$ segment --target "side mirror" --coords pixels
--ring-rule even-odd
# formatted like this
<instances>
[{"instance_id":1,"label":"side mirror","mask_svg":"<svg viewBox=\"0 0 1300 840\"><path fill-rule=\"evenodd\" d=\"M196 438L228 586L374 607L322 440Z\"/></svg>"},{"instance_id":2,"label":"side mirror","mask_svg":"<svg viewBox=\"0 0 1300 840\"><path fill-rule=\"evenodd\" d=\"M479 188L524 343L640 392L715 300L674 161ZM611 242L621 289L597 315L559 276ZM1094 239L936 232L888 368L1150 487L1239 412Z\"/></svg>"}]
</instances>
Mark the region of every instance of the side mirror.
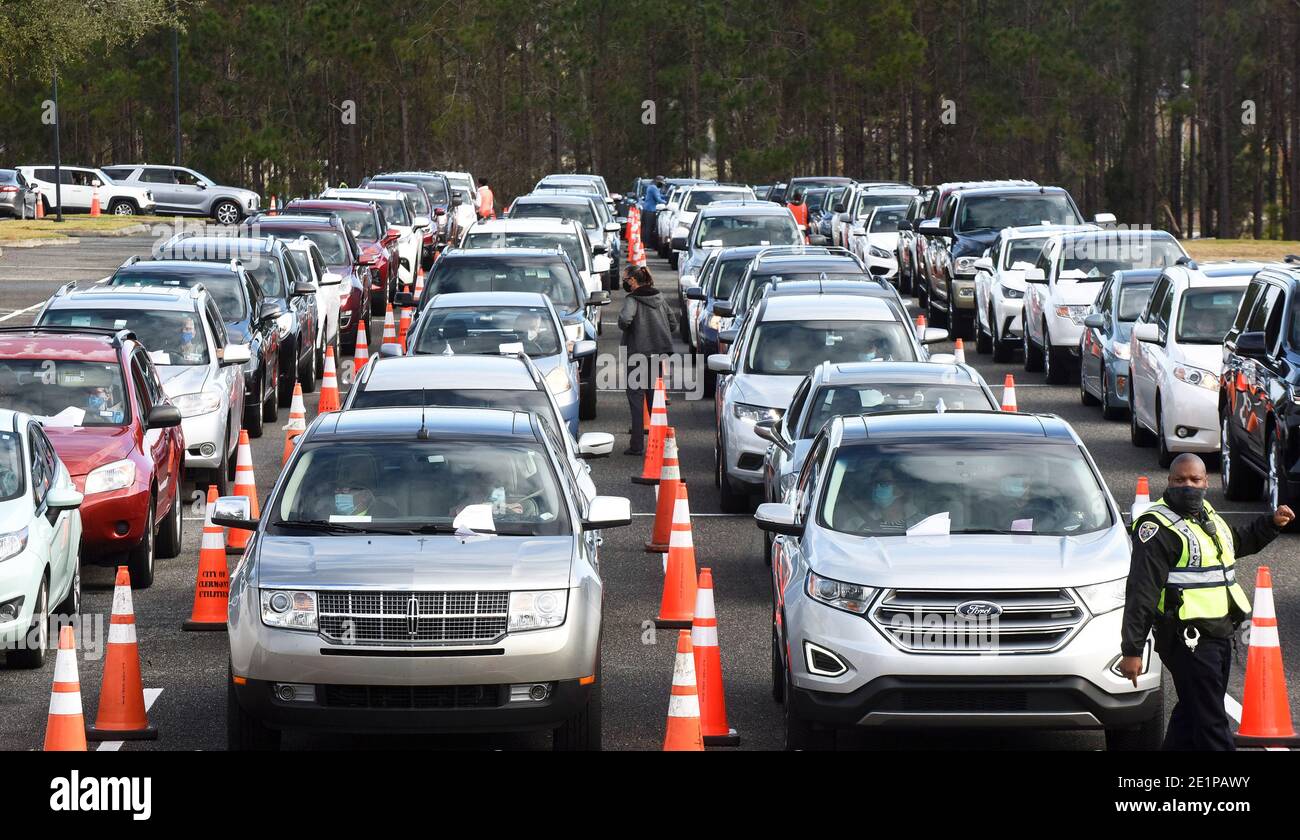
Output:
<instances>
[{"instance_id":1,"label":"side mirror","mask_svg":"<svg viewBox=\"0 0 1300 840\"><path fill-rule=\"evenodd\" d=\"M401 345L394 342L381 343L379 351L379 355L385 357L398 357L402 355Z\"/></svg>"},{"instance_id":2,"label":"side mirror","mask_svg":"<svg viewBox=\"0 0 1300 840\"><path fill-rule=\"evenodd\" d=\"M947 329L930 327L926 327L923 334L920 337L922 344L927 345L944 342L949 339L949 333Z\"/></svg>"},{"instance_id":3,"label":"side mirror","mask_svg":"<svg viewBox=\"0 0 1300 840\"><path fill-rule=\"evenodd\" d=\"M991 259L985 257L981 257L975 261L974 266L977 271L983 271L991 274L993 271L993 265Z\"/></svg>"},{"instance_id":4,"label":"side mirror","mask_svg":"<svg viewBox=\"0 0 1300 840\"><path fill-rule=\"evenodd\" d=\"M711 354L707 360L707 366L710 371L727 374L732 372L732 363L729 355L725 354Z\"/></svg>"},{"instance_id":5,"label":"side mirror","mask_svg":"<svg viewBox=\"0 0 1300 840\"><path fill-rule=\"evenodd\" d=\"M612 301L608 290L592 291L588 299L588 305L599 306L608 305Z\"/></svg>"},{"instance_id":6,"label":"side mirror","mask_svg":"<svg viewBox=\"0 0 1300 840\"><path fill-rule=\"evenodd\" d=\"M838 214L843 214L846 210L846 204L842 201L838 201L833 204L832 208L832 212Z\"/></svg>"},{"instance_id":7,"label":"side mirror","mask_svg":"<svg viewBox=\"0 0 1300 840\"><path fill-rule=\"evenodd\" d=\"M608 253L608 248L604 242L592 243L592 253L595 255L602 255Z\"/></svg>"},{"instance_id":8,"label":"side mirror","mask_svg":"<svg viewBox=\"0 0 1300 840\"><path fill-rule=\"evenodd\" d=\"M1117 218L1113 213L1103 212L1104 213L1099 213L1094 216L1094 223L1100 225L1115 225L1117 222Z\"/></svg>"},{"instance_id":9,"label":"side mirror","mask_svg":"<svg viewBox=\"0 0 1300 840\"><path fill-rule=\"evenodd\" d=\"M1105 317L1100 313L1090 313L1085 316L1083 323L1085 327L1092 329L1105 329Z\"/></svg>"},{"instance_id":10,"label":"side mirror","mask_svg":"<svg viewBox=\"0 0 1300 840\"><path fill-rule=\"evenodd\" d=\"M1242 357L1254 359L1264 359L1267 355L1267 349L1265 335L1262 331L1242 332L1237 338L1235 344L1235 352Z\"/></svg>"},{"instance_id":11,"label":"side mirror","mask_svg":"<svg viewBox=\"0 0 1300 840\"><path fill-rule=\"evenodd\" d=\"M164 428L179 426L182 420L180 410L169 403L152 407L147 418L147 425L149 429Z\"/></svg>"},{"instance_id":12,"label":"side mirror","mask_svg":"<svg viewBox=\"0 0 1300 840\"><path fill-rule=\"evenodd\" d=\"M277 318L284 312L280 305L275 301L264 301L259 310L259 318L263 321L272 320Z\"/></svg>"},{"instance_id":13,"label":"side mirror","mask_svg":"<svg viewBox=\"0 0 1300 840\"><path fill-rule=\"evenodd\" d=\"M621 229L621 225L616 222L609 222L604 225L604 230L609 233L618 233Z\"/></svg>"},{"instance_id":14,"label":"side mirror","mask_svg":"<svg viewBox=\"0 0 1300 840\"><path fill-rule=\"evenodd\" d=\"M399 257L399 263L401 267L410 270L411 266L409 259L405 257Z\"/></svg>"},{"instance_id":15,"label":"side mirror","mask_svg":"<svg viewBox=\"0 0 1300 840\"><path fill-rule=\"evenodd\" d=\"M898 223L897 229L901 232L908 232L913 231L913 224L909 221L905 220Z\"/></svg>"},{"instance_id":16,"label":"side mirror","mask_svg":"<svg viewBox=\"0 0 1300 840\"><path fill-rule=\"evenodd\" d=\"M661 203L657 204L655 208L656 212L661 212L666 209L667 205Z\"/></svg>"},{"instance_id":17,"label":"side mirror","mask_svg":"<svg viewBox=\"0 0 1300 840\"><path fill-rule=\"evenodd\" d=\"M732 318L735 314L734 310L729 303L715 302L713 309L713 314L721 318Z\"/></svg>"},{"instance_id":18,"label":"side mirror","mask_svg":"<svg viewBox=\"0 0 1300 840\"><path fill-rule=\"evenodd\" d=\"M1043 269L1035 267L1025 269L1024 274L1024 279L1026 283L1037 284L1045 284L1046 280L1045 273Z\"/></svg>"},{"instance_id":19,"label":"side mirror","mask_svg":"<svg viewBox=\"0 0 1300 840\"><path fill-rule=\"evenodd\" d=\"M428 229L432 223L432 219L428 217L416 217L414 227L417 229Z\"/></svg>"},{"instance_id":20,"label":"side mirror","mask_svg":"<svg viewBox=\"0 0 1300 840\"><path fill-rule=\"evenodd\" d=\"M612 452L615 441L614 435L603 432L589 432L581 435L578 441L578 451L579 457L586 459L604 457L609 456Z\"/></svg>"},{"instance_id":21,"label":"side mirror","mask_svg":"<svg viewBox=\"0 0 1300 840\"><path fill-rule=\"evenodd\" d=\"M411 292L403 291L395 294L393 300L394 305L403 308L410 308L416 306L415 295Z\"/></svg>"},{"instance_id":22,"label":"side mirror","mask_svg":"<svg viewBox=\"0 0 1300 840\"><path fill-rule=\"evenodd\" d=\"M447 212L445 208L441 207L434 207L434 216L437 217L445 216Z\"/></svg>"},{"instance_id":23,"label":"side mirror","mask_svg":"<svg viewBox=\"0 0 1300 840\"><path fill-rule=\"evenodd\" d=\"M941 232L937 222L927 221L921 223L916 228L916 232L924 236L930 236L937 235Z\"/></svg>"},{"instance_id":24,"label":"side mirror","mask_svg":"<svg viewBox=\"0 0 1300 840\"><path fill-rule=\"evenodd\" d=\"M315 285L309 282L299 281L294 286L291 294L295 297L311 295L316 293L317 289Z\"/></svg>"},{"instance_id":25,"label":"side mirror","mask_svg":"<svg viewBox=\"0 0 1300 840\"><path fill-rule=\"evenodd\" d=\"M776 430L776 425L779 421L772 419L766 419L757 422L753 429L755 434L762 439L770 443L784 447L784 442Z\"/></svg>"},{"instance_id":26,"label":"side mirror","mask_svg":"<svg viewBox=\"0 0 1300 840\"><path fill-rule=\"evenodd\" d=\"M770 533L797 537L802 536L804 529L803 525L796 522L794 508L788 504L778 503L765 503L759 505L754 515L755 520L759 528Z\"/></svg>"},{"instance_id":27,"label":"side mirror","mask_svg":"<svg viewBox=\"0 0 1300 840\"><path fill-rule=\"evenodd\" d=\"M59 511L79 508L83 501L83 494L70 487L56 485L50 489L46 496L46 504L51 511Z\"/></svg>"},{"instance_id":28,"label":"side mirror","mask_svg":"<svg viewBox=\"0 0 1300 840\"><path fill-rule=\"evenodd\" d=\"M231 344L225 346L221 351L220 366L226 366L247 363L251 358L251 352L248 344Z\"/></svg>"},{"instance_id":29,"label":"side mirror","mask_svg":"<svg viewBox=\"0 0 1300 840\"><path fill-rule=\"evenodd\" d=\"M251 516L251 507L249 498L244 496L224 496L218 498L214 504L211 513L211 522L216 525L246 530L256 530L258 520Z\"/></svg>"},{"instance_id":30,"label":"side mirror","mask_svg":"<svg viewBox=\"0 0 1300 840\"><path fill-rule=\"evenodd\" d=\"M701 301L705 301L707 298L703 289L698 286L690 286L685 291L686 298L690 300Z\"/></svg>"},{"instance_id":31,"label":"side mirror","mask_svg":"<svg viewBox=\"0 0 1300 840\"><path fill-rule=\"evenodd\" d=\"M739 336L739 329L733 328L719 331L719 341L724 344L729 345L733 344Z\"/></svg>"},{"instance_id":32,"label":"side mirror","mask_svg":"<svg viewBox=\"0 0 1300 840\"><path fill-rule=\"evenodd\" d=\"M670 246L673 250L682 251L687 251L688 249L686 238L685 236L675 236L671 238Z\"/></svg>"},{"instance_id":33,"label":"side mirror","mask_svg":"<svg viewBox=\"0 0 1300 840\"><path fill-rule=\"evenodd\" d=\"M1133 330L1133 335L1138 341L1152 343L1161 343L1162 341L1158 324L1149 322L1137 323ZM1262 334L1258 334L1261 338L1262 345ZM1240 347L1240 338L1238 343Z\"/></svg>"},{"instance_id":34,"label":"side mirror","mask_svg":"<svg viewBox=\"0 0 1300 840\"><path fill-rule=\"evenodd\" d=\"M584 531L631 525L630 501L626 497L603 496L596 496L590 503L587 515L583 520L582 527Z\"/></svg>"},{"instance_id":35,"label":"side mirror","mask_svg":"<svg viewBox=\"0 0 1300 840\"><path fill-rule=\"evenodd\" d=\"M573 348L570 352L570 357L575 360L588 357L594 355L597 351L597 345L596 341L584 339L574 343Z\"/></svg>"},{"instance_id":36,"label":"side mirror","mask_svg":"<svg viewBox=\"0 0 1300 840\"><path fill-rule=\"evenodd\" d=\"M339 285L342 281L342 275L326 272L322 276L319 282L320 285L325 286Z\"/></svg>"}]
</instances>

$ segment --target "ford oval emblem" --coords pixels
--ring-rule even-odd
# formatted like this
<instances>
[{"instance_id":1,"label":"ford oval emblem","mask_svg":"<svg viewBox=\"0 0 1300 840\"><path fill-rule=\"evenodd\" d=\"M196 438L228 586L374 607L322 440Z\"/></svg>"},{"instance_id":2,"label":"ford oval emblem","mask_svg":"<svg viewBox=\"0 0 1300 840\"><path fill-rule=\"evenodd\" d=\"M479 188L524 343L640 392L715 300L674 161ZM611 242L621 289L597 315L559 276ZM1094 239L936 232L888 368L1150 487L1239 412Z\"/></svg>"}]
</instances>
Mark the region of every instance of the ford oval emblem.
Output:
<instances>
[{"instance_id":1,"label":"ford oval emblem","mask_svg":"<svg viewBox=\"0 0 1300 840\"><path fill-rule=\"evenodd\" d=\"M958 616L969 618L991 618L999 616L1003 611L1000 605L987 601L967 601L956 606L955 611Z\"/></svg>"}]
</instances>

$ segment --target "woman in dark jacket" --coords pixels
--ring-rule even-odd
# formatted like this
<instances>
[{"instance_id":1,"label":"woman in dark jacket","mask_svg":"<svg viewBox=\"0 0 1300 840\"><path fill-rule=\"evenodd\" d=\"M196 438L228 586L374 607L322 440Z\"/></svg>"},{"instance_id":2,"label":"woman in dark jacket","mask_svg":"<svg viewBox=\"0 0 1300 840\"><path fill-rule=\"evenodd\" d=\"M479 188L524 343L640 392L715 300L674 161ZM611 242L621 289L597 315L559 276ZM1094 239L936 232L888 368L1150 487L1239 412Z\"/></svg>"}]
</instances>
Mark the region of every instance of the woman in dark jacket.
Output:
<instances>
[{"instance_id":1,"label":"woman in dark jacket","mask_svg":"<svg viewBox=\"0 0 1300 840\"><path fill-rule=\"evenodd\" d=\"M644 453L644 410L654 385L654 372L659 370L659 357L673 352L672 335L677 329L675 316L670 305L654 286L652 275L645 266L628 266L624 274L624 288L627 292L618 319L619 326L623 331L622 344L626 352L625 385L631 417L631 440L626 455L639 455Z\"/></svg>"}]
</instances>

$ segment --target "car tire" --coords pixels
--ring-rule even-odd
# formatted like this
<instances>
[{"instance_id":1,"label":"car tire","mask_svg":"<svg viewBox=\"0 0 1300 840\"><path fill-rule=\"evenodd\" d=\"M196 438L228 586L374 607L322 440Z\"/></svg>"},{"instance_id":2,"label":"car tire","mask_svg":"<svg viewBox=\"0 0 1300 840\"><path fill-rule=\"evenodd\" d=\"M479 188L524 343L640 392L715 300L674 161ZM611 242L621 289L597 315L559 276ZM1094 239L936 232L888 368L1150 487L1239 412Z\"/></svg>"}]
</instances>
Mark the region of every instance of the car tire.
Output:
<instances>
[{"instance_id":1,"label":"car tire","mask_svg":"<svg viewBox=\"0 0 1300 840\"><path fill-rule=\"evenodd\" d=\"M108 212L110 215L133 216L139 214L139 209L135 203L128 199L116 199L111 201L108 207Z\"/></svg>"},{"instance_id":2,"label":"car tire","mask_svg":"<svg viewBox=\"0 0 1300 840\"><path fill-rule=\"evenodd\" d=\"M992 362L1001 363L1006 363L1011 361L1015 348L1012 344L1002 339L999 335L1000 331L995 321L991 321L991 331L990 335L991 353Z\"/></svg>"},{"instance_id":3,"label":"car tire","mask_svg":"<svg viewBox=\"0 0 1300 840\"><path fill-rule=\"evenodd\" d=\"M260 377L253 390L254 399L246 401L242 426L251 438L260 438L264 432L263 411L263 400L264 386Z\"/></svg>"},{"instance_id":4,"label":"car tire","mask_svg":"<svg viewBox=\"0 0 1300 840\"><path fill-rule=\"evenodd\" d=\"M230 495L233 481L232 470L235 460L223 444L222 451L222 460L218 466L210 471L209 484L215 484L219 496Z\"/></svg>"},{"instance_id":5,"label":"car tire","mask_svg":"<svg viewBox=\"0 0 1300 840\"><path fill-rule=\"evenodd\" d=\"M835 730L821 729L810 721L799 716L792 707L792 679L789 669L785 669L784 680L784 718L785 750L790 751L827 751L835 749Z\"/></svg>"},{"instance_id":6,"label":"car tire","mask_svg":"<svg viewBox=\"0 0 1300 840\"><path fill-rule=\"evenodd\" d=\"M1107 751L1158 751L1162 748L1166 726L1166 717L1164 712L1165 690L1163 686L1157 692L1160 699L1161 711L1136 727L1128 728L1106 728L1105 739Z\"/></svg>"},{"instance_id":7,"label":"car tire","mask_svg":"<svg viewBox=\"0 0 1300 840\"><path fill-rule=\"evenodd\" d=\"M1268 457L1268 472L1266 488L1270 511L1274 510L1283 505L1294 507L1296 503L1291 494L1282 473L1284 461L1283 443L1280 438L1275 435L1270 435L1271 440ZM1294 521L1283 530L1291 531L1295 529Z\"/></svg>"},{"instance_id":8,"label":"car tire","mask_svg":"<svg viewBox=\"0 0 1300 840\"><path fill-rule=\"evenodd\" d=\"M73 577L68 592L55 608L53 614L61 618L79 615L81 604L81 573L80 552L78 552L73 571Z\"/></svg>"},{"instance_id":9,"label":"car tire","mask_svg":"<svg viewBox=\"0 0 1300 840\"><path fill-rule=\"evenodd\" d=\"M600 751L602 747L602 680L598 663L597 668L597 678L584 707L576 714L553 731L553 751Z\"/></svg>"},{"instance_id":10,"label":"car tire","mask_svg":"<svg viewBox=\"0 0 1300 840\"><path fill-rule=\"evenodd\" d=\"M42 578L37 594L33 612L33 617L29 631L16 645L8 651L6 661L11 668L36 669L45 666L49 644L49 581L47 576ZM34 646L26 646L27 639L34 639Z\"/></svg>"},{"instance_id":11,"label":"car tire","mask_svg":"<svg viewBox=\"0 0 1300 840\"><path fill-rule=\"evenodd\" d=\"M277 371L278 375L277 399L279 407L287 407L291 404L295 384L298 382L299 364L298 346L295 344L288 356L291 361L287 371L288 375L284 375ZM277 418L269 417L270 421ZM304 385L304 392L308 391Z\"/></svg>"},{"instance_id":12,"label":"car tire","mask_svg":"<svg viewBox=\"0 0 1300 840\"><path fill-rule=\"evenodd\" d=\"M785 677L786 671L781 655L780 640L774 620L773 624L771 646L771 693L773 701L777 703L783 703L785 699Z\"/></svg>"},{"instance_id":13,"label":"car tire","mask_svg":"<svg viewBox=\"0 0 1300 840\"><path fill-rule=\"evenodd\" d=\"M717 464L716 477L719 490L721 511L725 513L746 513L749 509L749 495L744 492L737 492L726 473L725 462L725 442L720 436L718 441L716 462Z\"/></svg>"},{"instance_id":14,"label":"car tire","mask_svg":"<svg viewBox=\"0 0 1300 840\"><path fill-rule=\"evenodd\" d=\"M182 548L183 532L183 503L180 484L177 483L170 511L158 534L155 549L156 557L163 559L172 559L179 556Z\"/></svg>"},{"instance_id":15,"label":"car tire","mask_svg":"<svg viewBox=\"0 0 1300 840\"><path fill-rule=\"evenodd\" d=\"M1229 421L1230 415L1225 408L1221 413L1220 431L1221 435L1221 483L1225 499L1236 501L1253 501L1260 498L1264 479L1237 454L1232 444Z\"/></svg>"},{"instance_id":16,"label":"car tire","mask_svg":"<svg viewBox=\"0 0 1300 840\"><path fill-rule=\"evenodd\" d=\"M1157 448L1157 458L1159 466L1166 469L1170 466L1176 454L1169 449L1163 421L1163 411L1160 398L1157 393L1156 406L1156 430L1155 437Z\"/></svg>"},{"instance_id":17,"label":"car tire","mask_svg":"<svg viewBox=\"0 0 1300 840\"><path fill-rule=\"evenodd\" d=\"M973 328L974 319L963 316L957 309L955 299L955 293L950 281L947 286L946 319L949 326L950 338L954 340L960 338L964 341L973 339Z\"/></svg>"},{"instance_id":18,"label":"car tire","mask_svg":"<svg viewBox=\"0 0 1300 840\"><path fill-rule=\"evenodd\" d=\"M1129 399L1130 439L1133 446L1141 448L1150 448L1154 443L1154 436L1139 423L1134 406L1134 394L1130 378Z\"/></svg>"},{"instance_id":19,"label":"car tire","mask_svg":"<svg viewBox=\"0 0 1300 840\"><path fill-rule=\"evenodd\" d=\"M1097 406L1101 401L1088 390L1085 384L1085 379L1080 370L1079 383L1080 403L1084 406ZM1103 389L1105 383L1103 379Z\"/></svg>"},{"instance_id":20,"label":"car tire","mask_svg":"<svg viewBox=\"0 0 1300 840\"><path fill-rule=\"evenodd\" d=\"M317 387L319 367L317 363L318 357L318 351L314 347L307 355L307 359L300 365L298 373L298 380L301 384L304 394L314 392ZM290 403L292 402L292 390L291 388Z\"/></svg>"},{"instance_id":21,"label":"car tire","mask_svg":"<svg viewBox=\"0 0 1300 840\"><path fill-rule=\"evenodd\" d=\"M1046 382L1053 384L1064 384L1068 379L1068 354L1055 348L1052 344L1045 324L1043 330L1043 371Z\"/></svg>"},{"instance_id":22,"label":"car tire","mask_svg":"<svg viewBox=\"0 0 1300 840\"><path fill-rule=\"evenodd\" d=\"M1023 367L1026 372L1038 372L1043 370L1044 362L1043 357L1035 343L1030 336L1027 328L1023 328L1022 333ZM1022 324L1026 323L1022 315Z\"/></svg>"},{"instance_id":23,"label":"car tire","mask_svg":"<svg viewBox=\"0 0 1300 840\"><path fill-rule=\"evenodd\" d=\"M264 422L275 422L278 418L279 403L281 390L281 377L277 361L269 394L266 397L261 406L261 413Z\"/></svg>"},{"instance_id":24,"label":"car tire","mask_svg":"<svg viewBox=\"0 0 1300 840\"><path fill-rule=\"evenodd\" d=\"M279 751L281 744L281 732L267 726L261 721L248 713L240 706L234 689L233 670L228 666L227 681L227 706L226 710L227 726L227 749L231 751Z\"/></svg>"},{"instance_id":25,"label":"car tire","mask_svg":"<svg viewBox=\"0 0 1300 840\"><path fill-rule=\"evenodd\" d=\"M947 312L946 308L940 309L933 298L928 298L925 308L927 313L928 321L928 326L944 328L948 326L947 319Z\"/></svg>"},{"instance_id":26,"label":"car tire","mask_svg":"<svg viewBox=\"0 0 1300 840\"><path fill-rule=\"evenodd\" d=\"M156 514L156 498L151 496L140 542L128 552L127 563L132 589L147 589L153 584L156 555L156 536L154 522Z\"/></svg>"},{"instance_id":27,"label":"car tire","mask_svg":"<svg viewBox=\"0 0 1300 840\"><path fill-rule=\"evenodd\" d=\"M228 199L224 199L214 203L211 213L213 220L219 224L226 225L233 225L238 223L242 216L241 209L237 203Z\"/></svg>"},{"instance_id":28,"label":"car tire","mask_svg":"<svg viewBox=\"0 0 1300 840\"><path fill-rule=\"evenodd\" d=\"M1102 381L1101 411L1103 418L1109 421L1116 421L1124 418L1125 410L1122 406L1117 406L1111 403L1110 396L1111 386L1108 373L1103 372Z\"/></svg>"},{"instance_id":29,"label":"car tire","mask_svg":"<svg viewBox=\"0 0 1300 840\"><path fill-rule=\"evenodd\" d=\"M977 318L974 325L975 331L975 349L977 353L984 354L989 354L993 349L992 330L995 323L991 310L987 316L987 323L990 325L987 331L981 328Z\"/></svg>"},{"instance_id":30,"label":"car tire","mask_svg":"<svg viewBox=\"0 0 1300 840\"><path fill-rule=\"evenodd\" d=\"M597 403L598 393L594 371L587 377L587 381L580 384L579 409L579 420L594 420L597 415Z\"/></svg>"}]
</instances>

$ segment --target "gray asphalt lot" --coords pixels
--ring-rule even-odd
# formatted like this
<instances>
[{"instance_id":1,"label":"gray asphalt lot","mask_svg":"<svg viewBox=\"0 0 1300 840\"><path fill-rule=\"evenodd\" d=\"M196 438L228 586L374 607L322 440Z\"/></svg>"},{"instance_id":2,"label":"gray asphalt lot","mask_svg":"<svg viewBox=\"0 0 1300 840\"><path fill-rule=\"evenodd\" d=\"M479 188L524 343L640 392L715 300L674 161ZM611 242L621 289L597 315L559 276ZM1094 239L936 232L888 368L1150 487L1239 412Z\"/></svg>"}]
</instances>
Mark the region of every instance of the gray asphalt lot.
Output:
<instances>
[{"instance_id":1,"label":"gray asphalt lot","mask_svg":"<svg viewBox=\"0 0 1300 840\"><path fill-rule=\"evenodd\" d=\"M628 481L641 470L640 459L622 456L629 421L623 392L600 393L598 419L583 427L616 434L615 455L593 462L593 474L602 494L628 495L638 515L631 527L607 532L603 555L606 590L603 654L605 748L610 749L658 749L662 741L675 649L675 631L653 631L662 586L661 557L643 552L654 508L653 490ZM691 401L678 393L667 411L675 428L693 513L697 565L713 567L730 723L741 734L741 749L777 749L782 745L781 709L770 697L770 592L761 535L748 516L721 515L713 479L713 406L711 400ZM201 524L197 509L187 514L183 553L174 560L160 562L154 587L134 594L145 687L164 689L149 713L161 734L157 741L129 743L123 749L224 750L226 640L223 633L182 633L192 602ZM1025 374L1018 363L998 366L972 352L967 356L999 394L1005 373L1015 374L1021 411L1056 413L1073 424L1090 449L1115 497L1127 506L1139 475L1150 475L1155 496L1165 483L1153 450L1134 449L1129 443L1127 423L1104 422L1098 410L1080 405L1077 386L1046 386L1040 374ZM102 278L132 253L147 254L152 238L85 240L80 245L6 250L0 258L0 319L7 325L30 323L34 307L63 282ZM1100 733L946 731L843 739L843 746L916 749L1102 749ZM0 666L0 749L39 749L43 739L53 668L53 657L42 671L23 671ZM1300 686L1294 656L1300 649L1300 574L1296 567L1297 536L1283 536L1259 556L1242 559L1240 577L1251 592L1257 563L1272 565L1283 650L1293 658L1289 691L1294 709ZM549 748L549 735L426 737L332 737L291 734L285 748ZM278 472L283 439L278 423L252 444L259 495L264 500ZM107 616L111 603L112 569L85 568L83 612ZM102 661L80 659L83 699L89 720L97 706ZM1238 522L1263 510L1263 504L1224 503L1215 474L1210 499ZM614 306L605 309L601 352L616 352L618 333ZM668 289L676 277L665 262L652 258L650 267ZM1233 675L1231 694L1240 700L1245 660L1244 649ZM315 414L317 394L306 396L309 418Z\"/></svg>"}]
</instances>

